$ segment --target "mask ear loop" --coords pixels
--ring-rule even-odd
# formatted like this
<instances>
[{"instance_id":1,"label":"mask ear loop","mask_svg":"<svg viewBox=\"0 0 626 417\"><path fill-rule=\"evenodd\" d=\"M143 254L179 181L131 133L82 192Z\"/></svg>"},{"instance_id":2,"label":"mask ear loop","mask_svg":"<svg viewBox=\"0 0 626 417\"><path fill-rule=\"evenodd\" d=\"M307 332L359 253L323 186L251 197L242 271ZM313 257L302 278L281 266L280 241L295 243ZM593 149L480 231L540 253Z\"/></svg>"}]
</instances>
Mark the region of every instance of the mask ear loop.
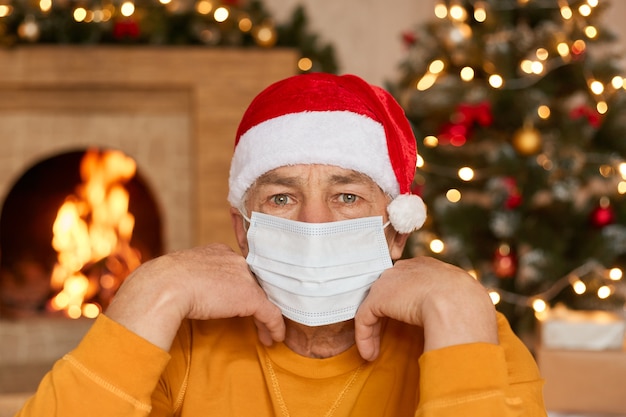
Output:
<instances>
[{"instance_id":1,"label":"mask ear loop","mask_svg":"<svg viewBox=\"0 0 626 417\"><path fill-rule=\"evenodd\" d=\"M249 227L247 224L250 225L251 223L251 219L247 216L244 213L241 209L238 209L238 210L242 217L242 222L244 230L245 231L247 232Z\"/></svg>"}]
</instances>

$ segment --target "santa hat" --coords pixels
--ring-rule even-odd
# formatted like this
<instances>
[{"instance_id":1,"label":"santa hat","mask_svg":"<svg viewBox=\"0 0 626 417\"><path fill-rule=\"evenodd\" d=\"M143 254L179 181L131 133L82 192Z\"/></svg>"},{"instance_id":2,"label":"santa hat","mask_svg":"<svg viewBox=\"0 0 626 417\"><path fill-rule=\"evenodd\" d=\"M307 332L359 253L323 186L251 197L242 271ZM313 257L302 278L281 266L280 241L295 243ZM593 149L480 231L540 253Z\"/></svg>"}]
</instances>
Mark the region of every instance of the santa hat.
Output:
<instances>
[{"instance_id":1,"label":"santa hat","mask_svg":"<svg viewBox=\"0 0 626 417\"><path fill-rule=\"evenodd\" d=\"M228 200L232 206L243 210L243 199L248 188L262 175L278 167L300 164L325 164L353 170L367 175L379 185L382 190L393 198L387 209L392 226L400 233L409 233L421 227L426 217L426 209L421 198L410 193L415 170L417 151L414 135L402 108L388 92L352 75L339 76L325 73L309 73L291 77L273 84L260 93L252 102L244 114L237 132L235 148L230 171Z\"/></svg>"}]
</instances>

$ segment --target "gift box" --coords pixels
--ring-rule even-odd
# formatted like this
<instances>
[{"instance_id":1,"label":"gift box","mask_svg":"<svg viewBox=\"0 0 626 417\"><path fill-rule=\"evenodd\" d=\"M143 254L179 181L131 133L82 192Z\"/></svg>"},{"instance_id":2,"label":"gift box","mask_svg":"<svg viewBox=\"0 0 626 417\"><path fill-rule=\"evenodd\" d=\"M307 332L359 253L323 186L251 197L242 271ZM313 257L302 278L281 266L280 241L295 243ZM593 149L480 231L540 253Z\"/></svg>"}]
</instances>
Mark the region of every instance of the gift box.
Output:
<instances>
[{"instance_id":1,"label":"gift box","mask_svg":"<svg viewBox=\"0 0 626 417\"><path fill-rule=\"evenodd\" d=\"M545 313L540 320L540 342L542 347L549 349L599 350L623 350L626 324L623 315L606 311L575 311L560 306Z\"/></svg>"},{"instance_id":2,"label":"gift box","mask_svg":"<svg viewBox=\"0 0 626 417\"><path fill-rule=\"evenodd\" d=\"M591 351L585 350L547 349L541 346L536 350L537 360L542 375L545 380L544 393L546 408L550 411L567 413L588 414L603 414L619 416L626 416L626 351L622 350Z\"/></svg>"}]
</instances>

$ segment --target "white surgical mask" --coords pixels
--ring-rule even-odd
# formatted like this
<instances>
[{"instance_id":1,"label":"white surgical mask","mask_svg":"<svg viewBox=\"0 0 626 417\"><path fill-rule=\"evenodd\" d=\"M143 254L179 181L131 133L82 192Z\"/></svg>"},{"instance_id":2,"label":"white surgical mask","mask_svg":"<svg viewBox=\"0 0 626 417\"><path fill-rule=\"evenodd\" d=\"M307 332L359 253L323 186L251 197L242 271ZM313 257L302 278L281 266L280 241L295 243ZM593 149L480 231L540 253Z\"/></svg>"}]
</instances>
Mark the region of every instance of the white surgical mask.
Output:
<instances>
[{"instance_id":1,"label":"white surgical mask","mask_svg":"<svg viewBox=\"0 0 626 417\"><path fill-rule=\"evenodd\" d=\"M354 219L325 223L309 223L290 220L253 211L247 233L249 250L246 260L270 300L278 306L285 317L308 326L317 326L336 323L354 318L356 311L368 292L372 284L384 270L390 268L392 264L381 216Z\"/></svg>"}]
</instances>

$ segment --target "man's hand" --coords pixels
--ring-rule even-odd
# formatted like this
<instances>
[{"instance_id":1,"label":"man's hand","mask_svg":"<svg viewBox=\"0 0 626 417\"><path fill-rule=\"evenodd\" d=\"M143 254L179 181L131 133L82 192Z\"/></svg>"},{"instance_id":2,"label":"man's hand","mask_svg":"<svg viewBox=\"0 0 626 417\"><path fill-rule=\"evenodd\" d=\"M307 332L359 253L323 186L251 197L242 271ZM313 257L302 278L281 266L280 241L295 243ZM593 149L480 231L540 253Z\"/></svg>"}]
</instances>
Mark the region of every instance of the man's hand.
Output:
<instances>
[{"instance_id":1,"label":"man's hand","mask_svg":"<svg viewBox=\"0 0 626 417\"><path fill-rule=\"evenodd\" d=\"M425 351L461 344L479 342L498 343L495 309L485 289L467 273L459 268L429 257L417 257L412 259L398 261L393 267L385 271L373 285L367 297L358 309L355 319L355 338L361 356L368 360L374 360L379 353L381 317L387 317L410 324L424 327Z\"/></svg>"},{"instance_id":2,"label":"man's hand","mask_svg":"<svg viewBox=\"0 0 626 417\"><path fill-rule=\"evenodd\" d=\"M186 318L206 320L242 316L253 316L256 324L261 342L268 345L274 341L282 341L284 337L285 327L282 315L279 309L269 301L250 271L244 258L226 246L215 244L172 253L146 262L136 269L125 281L105 314L140 336L165 350L169 349L182 320Z\"/></svg>"}]
</instances>

